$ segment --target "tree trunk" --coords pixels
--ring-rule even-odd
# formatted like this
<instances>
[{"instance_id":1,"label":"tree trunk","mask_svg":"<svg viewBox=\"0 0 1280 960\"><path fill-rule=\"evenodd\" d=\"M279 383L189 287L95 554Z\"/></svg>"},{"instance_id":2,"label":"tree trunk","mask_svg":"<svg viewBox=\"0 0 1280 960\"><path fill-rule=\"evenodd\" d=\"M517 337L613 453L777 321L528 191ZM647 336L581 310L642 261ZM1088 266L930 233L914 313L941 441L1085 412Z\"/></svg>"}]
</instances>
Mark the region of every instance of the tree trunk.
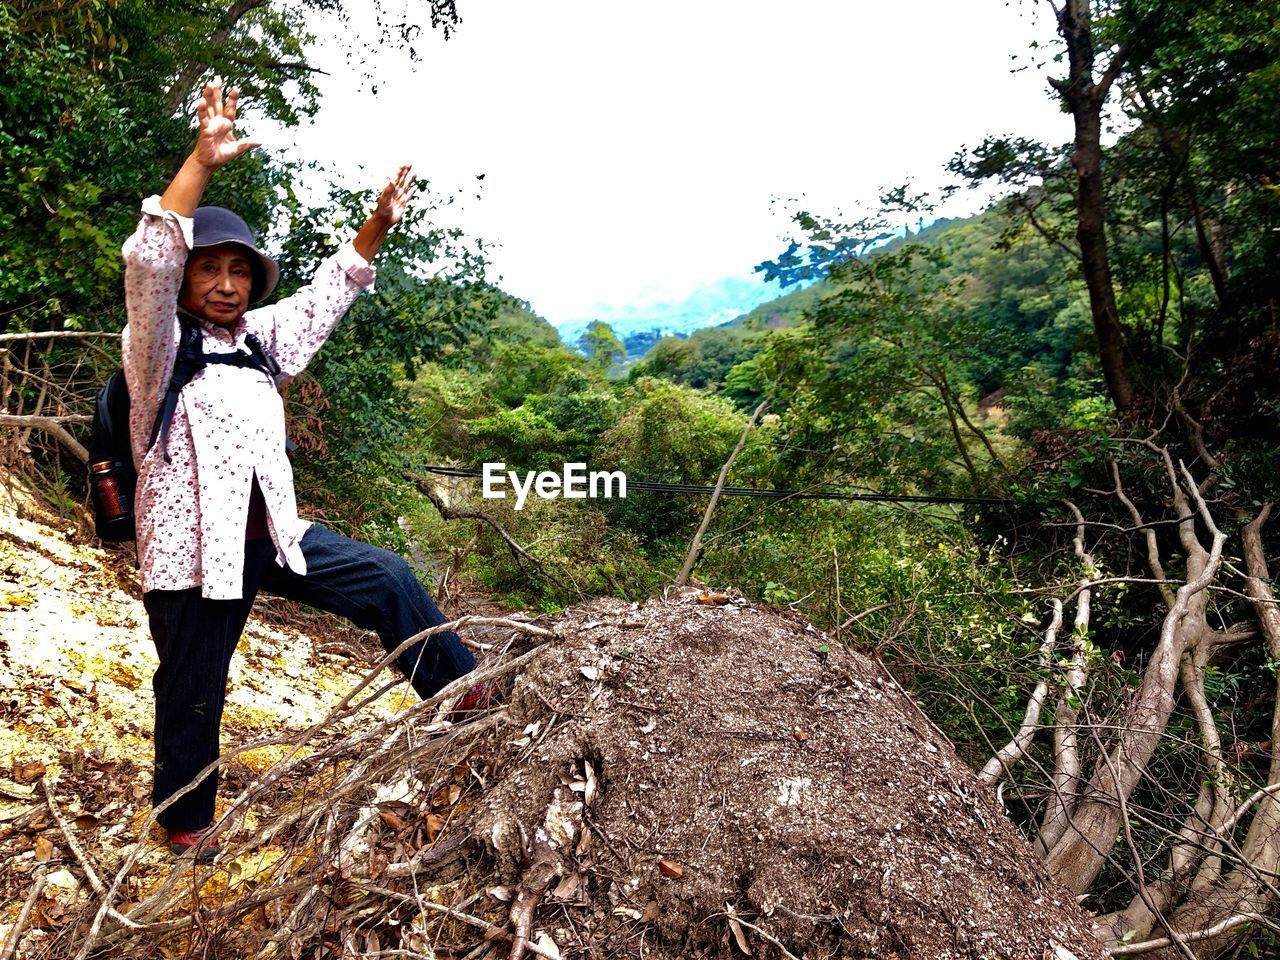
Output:
<instances>
[{"instance_id":1,"label":"tree trunk","mask_svg":"<svg viewBox=\"0 0 1280 960\"><path fill-rule=\"evenodd\" d=\"M1075 893L1085 893L1097 877L1119 833L1124 815L1119 800L1128 798L1145 777L1148 764L1157 749L1175 704L1175 694L1182 655L1197 642L1212 642L1206 618L1208 587L1218 573L1226 538L1217 527L1188 472L1182 467L1185 493L1167 450L1158 450L1165 462L1179 524L1179 534L1186 557L1186 581L1176 593L1174 603L1163 620L1159 641L1126 716L1120 722L1108 758L1099 762L1070 813L1069 827L1049 849L1046 862L1051 874ZM1197 515L1212 536L1212 545L1206 549L1195 534L1194 519ZM1196 499L1194 512L1187 495Z\"/></svg>"},{"instance_id":2,"label":"tree trunk","mask_svg":"<svg viewBox=\"0 0 1280 960\"><path fill-rule=\"evenodd\" d=\"M1124 415L1133 409L1135 395L1125 361L1125 343L1114 292L1105 231L1105 202L1101 140L1101 112L1109 89L1124 61L1126 46L1120 48L1102 79L1094 82L1095 57L1089 0L1067 0L1058 13L1059 30L1067 45L1070 68L1067 80L1050 80L1072 113L1075 129L1074 148L1071 159L1077 175L1077 236L1104 378L1116 410Z\"/></svg>"},{"instance_id":3,"label":"tree trunk","mask_svg":"<svg viewBox=\"0 0 1280 960\"><path fill-rule=\"evenodd\" d=\"M1194 183L1188 174L1186 178L1186 192L1193 216L1198 248L1209 272L1221 312L1225 316L1229 316L1233 311L1231 283L1226 258L1226 243L1221 221L1204 210L1197 197Z\"/></svg>"},{"instance_id":4,"label":"tree trunk","mask_svg":"<svg viewBox=\"0 0 1280 960\"><path fill-rule=\"evenodd\" d=\"M179 112L193 94L194 85L200 76L209 68L210 64L193 61L182 67L166 93L166 104L171 115ZM225 44L231 32L245 15L251 11L265 5L268 0L238 0L228 10L223 23L210 34L205 50L216 51Z\"/></svg>"},{"instance_id":5,"label":"tree trunk","mask_svg":"<svg viewBox=\"0 0 1280 960\"><path fill-rule=\"evenodd\" d=\"M1188 899L1170 918L1173 927L1184 934L1208 928L1238 914L1269 914L1276 902L1276 872L1280 865L1280 797L1273 793L1258 797L1253 818L1238 852L1237 866L1225 874L1211 873L1193 898ZM1268 504L1240 531L1246 568L1245 589L1273 660L1280 659L1280 614L1262 545L1261 529L1269 517L1272 505ZM1252 927L1241 925L1196 945L1198 956L1217 956L1238 945ZM1280 784L1280 751L1273 748L1280 740L1280 680L1277 680L1276 704L1273 710L1271 733L1273 749L1266 786ZM1230 835L1230 827L1245 811L1241 810L1223 825L1222 835ZM1150 955L1158 960L1175 956L1167 950Z\"/></svg>"}]
</instances>

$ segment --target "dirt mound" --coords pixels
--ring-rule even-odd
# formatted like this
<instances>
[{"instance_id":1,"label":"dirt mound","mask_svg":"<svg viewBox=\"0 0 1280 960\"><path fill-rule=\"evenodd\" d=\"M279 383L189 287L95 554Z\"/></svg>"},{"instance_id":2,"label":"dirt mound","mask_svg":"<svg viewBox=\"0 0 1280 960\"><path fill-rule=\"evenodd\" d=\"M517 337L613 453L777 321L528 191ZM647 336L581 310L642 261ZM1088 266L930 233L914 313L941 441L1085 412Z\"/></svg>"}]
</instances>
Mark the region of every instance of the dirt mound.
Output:
<instances>
[{"instance_id":1,"label":"dirt mound","mask_svg":"<svg viewBox=\"0 0 1280 960\"><path fill-rule=\"evenodd\" d=\"M500 766L496 781L470 811L469 831L491 843L518 922L541 899L528 931L567 954L653 958L736 953L744 949L811 957L991 958L1104 957L1071 895L1049 880L1036 856L944 738L874 660L828 643L814 628L774 612L733 601L710 605L689 594L683 602L632 605L604 599L565 613L557 629L563 638L528 666L514 689L506 729L497 731L519 752Z\"/></svg>"},{"instance_id":2,"label":"dirt mound","mask_svg":"<svg viewBox=\"0 0 1280 960\"><path fill-rule=\"evenodd\" d=\"M146 813L149 647L132 577L99 551L75 546L57 531L0 512L0 708L0 947L12 940L18 960L61 960L91 949L97 957L198 956L359 960L396 954L491 960L527 954L548 957L705 957L1012 958L1101 960L1073 899L1049 882L1035 856L944 739L874 661L829 644L820 633L782 613L693 594L639 606L605 600L533 622L482 608L456 622L460 632L485 649L479 672L422 703L371 664L379 647L358 634L316 638L279 624L255 622L237 659L224 738L225 764L219 807L224 851L212 866L171 859ZM475 679L517 677L509 697L461 718L450 707Z\"/></svg>"}]
</instances>

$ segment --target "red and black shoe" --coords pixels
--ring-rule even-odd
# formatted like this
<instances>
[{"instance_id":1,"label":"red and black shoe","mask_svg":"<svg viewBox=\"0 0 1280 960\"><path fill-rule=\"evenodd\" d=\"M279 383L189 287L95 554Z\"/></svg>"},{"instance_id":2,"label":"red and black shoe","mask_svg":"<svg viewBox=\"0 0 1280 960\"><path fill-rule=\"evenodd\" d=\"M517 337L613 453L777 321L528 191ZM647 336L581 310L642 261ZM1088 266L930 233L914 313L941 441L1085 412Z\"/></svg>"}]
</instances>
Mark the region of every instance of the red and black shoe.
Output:
<instances>
[{"instance_id":1,"label":"red and black shoe","mask_svg":"<svg viewBox=\"0 0 1280 960\"><path fill-rule=\"evenodd\" d=\"M200 830L180 831L168 831L168 843L170 852L177 856L182 856L195 849L195 858L197 862L206 863L212 862L220 852L217 839L204 840L209 828L208 826Z\"/></svg>"},{"instance_id":2,"label":"red and black shoe","mask_svg":"<svg viewBox=\"0 0 1280 960\"><path fill-rule=\"evenodd\" d=\"M477 683L459 698L446 718L453 723L465 721L486 710L511 689L510 677Z\"/></svg>"}]
</instances>

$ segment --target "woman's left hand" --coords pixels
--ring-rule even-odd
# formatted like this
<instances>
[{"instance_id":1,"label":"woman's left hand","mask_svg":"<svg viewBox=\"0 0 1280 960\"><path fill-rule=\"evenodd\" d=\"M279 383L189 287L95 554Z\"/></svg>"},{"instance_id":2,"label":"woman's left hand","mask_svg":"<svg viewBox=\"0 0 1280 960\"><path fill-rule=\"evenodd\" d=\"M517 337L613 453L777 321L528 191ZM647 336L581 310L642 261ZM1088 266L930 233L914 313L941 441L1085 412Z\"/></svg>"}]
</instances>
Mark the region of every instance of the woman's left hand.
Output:
<instances>
[{"instance_id":1,"label":"woman's left hand","mask_svg":"<svg viewBox=\"0 0 1280 960\"><path fill-rule=\"evenodd\" d=\"M415 179L412 174L412 165L402 165L393 179L389 181L380 194L373 216L385 220L392 225L398 222L403 216L410 200L415 191Z\"/></svg>"},{"instance_id":2,"label":"woman's left hand","mask_svg":"<svg viewBox=\"0 0 1280 960\"><path fill-rule=\"evenodd\" d=\"M383 188L373 212L354 238L355 248L360 255L371 262L381 247L388 233L403 217L415 188L415 182L410 165L402 165L393 179Z\"/></svg>"}]
</instances>

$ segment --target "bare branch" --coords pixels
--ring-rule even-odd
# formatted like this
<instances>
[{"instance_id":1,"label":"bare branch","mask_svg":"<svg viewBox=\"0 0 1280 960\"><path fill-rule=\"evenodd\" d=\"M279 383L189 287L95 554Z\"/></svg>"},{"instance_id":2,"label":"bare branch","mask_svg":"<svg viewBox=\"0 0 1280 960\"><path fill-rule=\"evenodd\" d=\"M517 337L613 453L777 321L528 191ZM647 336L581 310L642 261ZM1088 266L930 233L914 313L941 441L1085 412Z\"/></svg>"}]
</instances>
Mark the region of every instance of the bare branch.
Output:
<instances>
[{"instance_id":1,"label":"bare branch","mask_svg":"<svg viewBox=\"0 0 1280 960\"><path fill-rule=\"evenodd\" d=\"M1166 578L1161 560L1155 531L1151 525L1147 525L1137 507L1124 491L1118 465L1113 457L1107 455L1106 460L1110 467L1114 481L1114 494L1127 509L1134 521L1135 527L1143 532L1147 549L1148 565L1155 579L1163 582ZM1158 588L1167 607L1172 607L1174 600L1174 593L1161 583Z\"/></svg>"},{"instance_id":2,"label":"bare branch","mask_svg":"<svg viewBox=\"0 0 1280 960\"><path fill-rule=\"evenodd\" d=\"M118 339L122 336L119 332L101 331L43 331L39 332L24 332L0 334L0 343L19 341L41 340L71 338L109 338Z\"/></svg>"},{"instance_id":3,"label":"bare branch","mask_svg":"<svg viewBox=\"0 0 1280 960\"><path fill-rule=\"evenodd\" d=\"M86 448L82 445L62 426L62 422L84 422L93 418L85 417L69 417L23 416L7 414L0 414L0 427L7 426L25 429L39 429L51 435L65 447L83 464L87 465L89 461L89 454Z\"/></svg>"},{"instance_id":4,"label":"bare branch","mask_svg":"<svg viewBox=\"0 0 1280 960\"><path fill-rule=\"evenodd\" d=\"M46 868L42 864L36 868L33 876L33 884L30 892L11 930L0 954L0 960L12 960L21 939L21 934L36 902L44 891L46 880Z\"/></svg>"},{"instance_id":5,"label":"bare branch","mask_svg":"<svg viewBox=\"0 0 1280 960\"><path fill-rule=\"evenodd\" d=\"M837 627L835 631L838 634L844 630L852 626L866 617L874 613L893 605L893 601L887 601L876 605L851 616Z\"/></svg>"},{"instance_id":6,"label":"bare branch","mask_svg":"<svg viewBox=\"0 0 1280 960\"><path fill-rule=\"evenodd\" d=\"M493 529L505 542L516 560L517 566L522 566L525 559L532 565L543 578L563 589L567 589L565 585L547 571L542 563L522 546L496 521L481 511L458 509L450 506L435 488L425 479L414 473L406 471L405 475L436 508L444 520L468 519L479 520Z\"/></svg>"},{"instance_id":7,"label":"bare branch","mask_svg":"<svg viewBox=\"0 0 1280 960\"><path fill-rule=\"evenodd\" d=\"M994 785L1007 775L1012 765L1025 756L1040 726L1040 716L1049 691L1048 673L1063 618L1063 605L1060 599L1055 598L1051 601L1053 608L1052 619L1039 650L1038 665L1045 678L1038 683L1029 699L1019 731L1009 743L998 751L985 765L977 778L986 785Z\"/></svg>"},{"instance_id":8,"label":"bare branch","mask_svg":"<svg viewBox=\"0 0 1280 960\"><path fill-rule=\"evenodd\" d=\"M1055 710L1053 728L1054 768L1051 780L1054 791L1045 811L1036 841L1046 853L1064 836L1070 826L1083 772L1078 743L1078 711L1087 677L1087 650L1086 643L1091 613L1092 580L1097 571L1096 563L1084 543L1085 527L1083 515L1074 502L1065 503L1078 523L1073 541L1075 553L1084 570L1077 583L1076 611L1072 632L1071 658Z\"/></svg>"},{"instance_id":9,"label":"bare branch","mask_svg":"<svg viewBox=\"0 0 1280 960\"><path fill-rule=\"evenodd\" d=\"M1213 799L1208 821L1209 829L1220 833L1219 826L1227 815L1231 804L1228 789L1231 778L1222 754L1221 741L1214 718L1205 693L1204 684L1205 671L1211 652L1212 642L1206 634L1194 648L1183 656L1180 669L1181 686L1198 728L1208 775L1207 780ZM1216 877L1221 867L1221 859L1214 854L1201 866L1197 874L1197 881L1210 874Z\"/></svg>"},{"instance_id":10,"label":"bare branch","mask_svg":"<svg viewBox=\"0 0 1280 960\"><path fill-rule=\"evenodd\" d=\"M1196 956L1184 939L1171 924L1150 893L1146 881L1142 855L1133 837L1126 795L1119 793L1117 798L1123 835L1133 861L1135 873L1134 879L1138 894L1156 920L1166 932L1170 941L1187 960L1197 960ZM1098 746L1100 759L1108 768L1109 774L1113 781L1118 781L1119 777L1104 746L1099 739Z\"/></svg>"},{"instance_id":11,"label":"bare branch","mask_svg":"<svg viewBox=\"0 0 1280 960\"><path fill-rule=\"evenodd\" d=\"M101 896L106 894L106 887L74 833L73 829L67 822L55 800L53 792L46 777L42 777L40 782L46 796L48 807L57 823L68 846L79 861L95 891ZM125 926L138 929L141 925L120 914L112 908L108 911L112 919Z\"/></svg>"},{"instance_id":12,"label":"bare branch","mask_svg":"<svg viewBox=\"0 0 1280 960\"><path fill-rule=\"evenodd\" d=\"M1158 746L1174 708L1178 668L1183 652L1209 629L1205 618L1208 588L1220 570L1226 538L1219 529L1184 464L1180 468L1200 519L1213 539L1208 551L1201 545L1191 524L1180 525L1186 552L1187 581L1177 590L1174 603L1162 621L1160 637L1123 723L1119 727L1108 763L1095 768L1086 793L1072 812L1070 832L1064 832L1047 851L1046 863L1051 873L1075 893L1084 892L1094 881L1121 826L1118 799L1123 795L1126 799L1146 776L1147 767ZM1173 489L1174 504L1179 514L1194 515L1166 449L1148 445L1163 456Z\"/></svg>"},{"instance_id":13,"label":"bare branch","mask_svg":"<svg viewBox=\"0 0 1280 960\"><path fill-rule=\"evenodd\" d=\"M1255 913L1240 913L1227 918L1210 927L1181 935L1181 939L1186 943L1193 943L1214 938L1224 933L1244 925L1252 923L1274 930L1280 930L1280 926L1264 915ZM1111 957L1133 956L1172 946L1173 941L1166 937L1134 944L1121 944L1110 947Z\"/></svg>"},{"instance_id":14,"label":"bare branch","mask_svg":"<svg viewBox=\"0 0 1280 960\"><path fill-rule=\"evenodd\" d=\"M703 536L706 532L722 491L733 465L745 444L747 437L769 405L769 400L765 399L757 406L728 459L722 467L715 487L699 527L696 532L685 560L675 582L678 587L686 584L699 555Z\"/></svg>"}]
</instances>

